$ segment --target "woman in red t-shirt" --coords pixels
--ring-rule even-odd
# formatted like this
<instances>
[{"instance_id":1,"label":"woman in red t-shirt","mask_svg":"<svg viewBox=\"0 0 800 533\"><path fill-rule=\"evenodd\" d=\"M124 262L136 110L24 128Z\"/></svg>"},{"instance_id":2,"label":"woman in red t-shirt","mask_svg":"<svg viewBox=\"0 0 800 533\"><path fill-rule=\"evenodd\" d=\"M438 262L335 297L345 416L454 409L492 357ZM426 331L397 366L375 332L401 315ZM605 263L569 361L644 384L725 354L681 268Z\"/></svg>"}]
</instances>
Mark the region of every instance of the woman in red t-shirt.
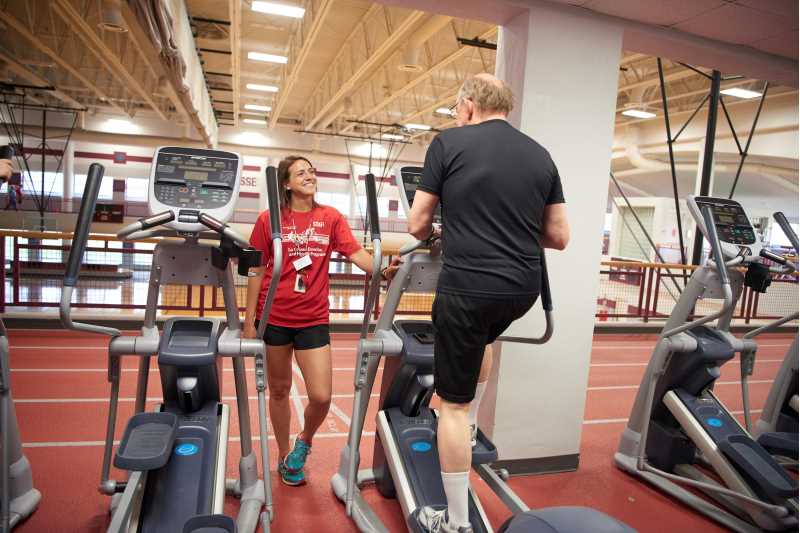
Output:
<instances>
[{"instance_id":1,"label":"woman in red t-shirt","mask_svg":"<svg viewBox=\"0 0 800 533\"><path fill-rule=\"evenodd\" d=\"M368 275L372 273L372 257L356 240L345 218L335 208L318 204L313 198L317 188L316 170L307 158L291 156L281 161L277 171L281 196L281 218L284 262L264 338L268 347L267 368L270 415L279 450L278 471L284 484L299 485L306 483L303 469L315 433L327 415L331 401L332 373L329 327L329 261L334 251L347 257ZM259 215L250 238L251 245L262 252L264 266L257 270L257 275L249 278L244 335L249 338L257 337L257 317L261 316L271 274L272 253L269 212L265 211ZM289 399L293 372L292 355L293 351L308 394L308 404L305 410L303 431L297 436L293 450L289 451L289 437L291 414Z\"/></svg>"}]
</instances>

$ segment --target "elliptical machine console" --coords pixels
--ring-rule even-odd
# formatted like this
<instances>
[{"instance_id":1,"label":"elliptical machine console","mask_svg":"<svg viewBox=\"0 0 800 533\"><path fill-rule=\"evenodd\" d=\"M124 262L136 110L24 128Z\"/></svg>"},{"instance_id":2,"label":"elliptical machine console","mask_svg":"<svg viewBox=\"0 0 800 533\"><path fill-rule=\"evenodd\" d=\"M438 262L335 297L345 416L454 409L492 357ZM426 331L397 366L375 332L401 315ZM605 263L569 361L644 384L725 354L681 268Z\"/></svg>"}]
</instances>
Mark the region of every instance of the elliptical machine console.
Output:
<instances>
[{"instance_id":1,"label":"elliptical machine console","mask_svg":"<svg viewBox=\"0 0 800 533\"><path fill-rule=\"evenodd\" d=\"M235 152L162 146L154 155L149 184L149 207L152 214L121 229L117 238L128 241L160 236L181 238L160 240L154 250L144 323L139 336L123 336L117 329L71 321L71 295L75 287L104 170L100 164L91 165L76 227L62 293L61 317L64 327L109 335L109 380L112 388L99 492L112 496L110 532L163 533L213 531L253 533L259 525L267 532L273 515L269 476L260 474L252 444L244 357L254 357L258 404L261 465L269 465L267 438L265 345L258 339L242 339L231 259L237 257L240 275L248 275L250 267L261 265L260 252L248 248L248 241L228 226L237 199L242 160ZM211 287L222 291L226 318L179 317L167 319L160 334L156 322L161 287L166 285ZM232 358L237 400L241 454L238 479L225 480L230 409L222 400L222 358L226 356ZM135 413L130 419L115 454L114 445L122 361L126 355L139 358ZM145 412L151 355L157 355L164 401L155 412ZM275 270L279 274L282 264L279 209L270 209ZM236 522L222 514L226 490L242 499ZM278 187L275 167L267 168L268 205L278 206ZM273 275L261 322L265 326L279 277ZM113 465L129 472L127 480L117 481L109 478L113 454ZM208 239L219 239L219 244L208 243Z\"/></svg>"}]
</instances>

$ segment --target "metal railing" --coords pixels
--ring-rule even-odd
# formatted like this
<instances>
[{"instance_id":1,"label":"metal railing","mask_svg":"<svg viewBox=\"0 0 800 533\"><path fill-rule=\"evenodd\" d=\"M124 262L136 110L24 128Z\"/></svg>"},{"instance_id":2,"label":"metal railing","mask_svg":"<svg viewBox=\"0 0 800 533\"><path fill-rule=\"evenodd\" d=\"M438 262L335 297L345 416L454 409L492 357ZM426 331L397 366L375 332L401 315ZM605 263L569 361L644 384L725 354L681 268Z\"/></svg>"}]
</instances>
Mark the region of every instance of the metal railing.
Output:
<instances>
[{"instance_id":1,"label":"metal railing","mask_svg":"<svg viewBox=\"0 0 800 533\"><path fill-rule=\"evenodd\" d=\"M58 307L64 267L70 248L71 233L12 231L0 231L0 300L0 311ZM103 310L110 312L130 312L144 310L152 255L157 238L134 243L118 241L114 235L91 235L82 267L82 278L76 289L76 308ZM668 316L683 285L696 267L624 261L603 261L599 270L600 280L596 315L597 321L634 322L663 321ZM767 293L761 295L746 287L737 305L736 321L747 322L777 318L798 309L797 277L775 275ZM368 286L366 276L345 258L332 257L330 267L329 300L332 319L357 318L363 314ZM224 311L221 289L184 285L162 286L158 310L165 314L214 315ZM429 315L434 294L408 294L400 303L399 312L404 315ZM248 279L236 275L236 296L240 311L244 312ZM700 300L696 309L698 316L714 312L719 304L714 300ZM381 308L386 284L373 310L376 317ZM387 263L392 257L388 251L383 260Z\"/></svg>"}]
</instances>

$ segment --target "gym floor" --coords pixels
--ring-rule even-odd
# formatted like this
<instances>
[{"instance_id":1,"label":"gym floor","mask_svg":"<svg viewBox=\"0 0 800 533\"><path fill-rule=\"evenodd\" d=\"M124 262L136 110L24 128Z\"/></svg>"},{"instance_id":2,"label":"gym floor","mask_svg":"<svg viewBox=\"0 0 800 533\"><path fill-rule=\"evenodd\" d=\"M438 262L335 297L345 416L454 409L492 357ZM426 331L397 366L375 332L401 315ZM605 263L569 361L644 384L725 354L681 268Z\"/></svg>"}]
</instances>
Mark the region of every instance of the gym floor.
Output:
<instances>
[{"instance_id":1,"label":"gym floor","mask_svg":"<svg viewBox=\"0 0 800 533\"><path fill-rule=\"evenodd\" d=\"M35 485L44 495L38 511L15 531L22 533L104 532L108 523L108 499L97 492L107 412L107 340L96 336L57 330L17 330L10 331L12 387L25 452L32 465ZM613 467L612 458L656 335L596 335L594 340L582 440L580 467L577 472L511 479L511 486L531 508L564 505L591 506L619 518L641 532L712 532L725 530ZM331 411L316 438L308 469L309 484L298 488L283 486L272 473L276 517L272 525L274 531L356 531L329 488L329 480L338 465L339 451L345 443L352 406L352 375L357 337L351 333L333 335L334 396ZM755 372L751 379L751 398L756 417L766 398L771 382L793 337L787 333L762 336ZM725 365L716 389L723 402L742 420L738 360ZM224 395L232 410L227 476L236 475L239 448L231 365L227 359ZM363 493L392 531L403 531L403 518L397 502L383 499L373 488ZM128 358L123 374L117 439L132 409L135 390L135 360ZM474 473L472 481L496 529L510 513ZM367 418L366 434L362 446L362 466L371 464L377 397L373 398ZM305 391L297 373L292 391L294 411L293 432L298 431L297 411L305 401ZM154 360L148 397L152 406L160 399L160 385ZM253 429L258 427L254 384L251 375L249 393ZM234 516L238 507L234 499L228 498L226 512ZM270 438L270 452L273 462L277 454L274 439Z\"/></svg>"}]
</instances>

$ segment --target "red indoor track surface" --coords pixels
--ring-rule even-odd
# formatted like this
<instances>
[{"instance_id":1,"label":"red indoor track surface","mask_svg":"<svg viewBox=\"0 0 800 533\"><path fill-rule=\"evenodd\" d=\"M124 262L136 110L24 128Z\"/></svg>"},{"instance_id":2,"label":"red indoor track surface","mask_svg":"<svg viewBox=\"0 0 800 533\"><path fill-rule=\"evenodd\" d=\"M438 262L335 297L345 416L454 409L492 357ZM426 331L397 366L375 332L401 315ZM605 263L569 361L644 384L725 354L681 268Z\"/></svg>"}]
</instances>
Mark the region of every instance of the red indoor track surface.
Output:
<instances>
[{"instance_id":1,"label":"red indoor track surface","mask_svg":"<svg viewBox=\"0 0 800 533\"><path fill-rule=\"evenodd\" d=\"M88 533L105 531L108 524L108 499L97 492L107 412L106 352L107 340L90 335L50 330L10 330L12 386L24 448L33 468L34 482L44 497L36 513L14 531L22 533ZM514 478L509 483L531 508L560 505L585 505L604 511L642 532L715 532L723 529L614 467L612 458L656 336L652 335L597 335L594 340L578 472ZM352 406L352 381L356 335L336 333L333 337L334 406L315 439L307 473L310 484L299 488L285 487L272 472L275 512L273 531L356 531L329 487L329 480L338 466L339 452L345 443ZM760 338L761 344L751 386L752 405L758 414L792 337L788 335L766 335ZM235 476L239 457L238 428L230 361L226 361L224 396L232 412L228 461L228 477ZM715 390L730 409L742 419L737 360L726 365ZM404 531L404 521L398 503L382 498L372 487L363 494L392 531ZM117 438L133 408L135 389L135 361L124 364ZM508 511L475 474L472 481L495 528L509 516ZM362 445L362 468L371 464L377 397L373 397ZM148 397L154 405L162 394L154 360ZM252 429L257 430L256 393L250 372L249 389ZM306 401L302 379L294 378L293 406ZM235 516L237 503L228 497L226 512ZM270 437L271 459L278 455L274 439ZM292 431L299 430L294 406Z\"/></svg>"}]
</instances>

